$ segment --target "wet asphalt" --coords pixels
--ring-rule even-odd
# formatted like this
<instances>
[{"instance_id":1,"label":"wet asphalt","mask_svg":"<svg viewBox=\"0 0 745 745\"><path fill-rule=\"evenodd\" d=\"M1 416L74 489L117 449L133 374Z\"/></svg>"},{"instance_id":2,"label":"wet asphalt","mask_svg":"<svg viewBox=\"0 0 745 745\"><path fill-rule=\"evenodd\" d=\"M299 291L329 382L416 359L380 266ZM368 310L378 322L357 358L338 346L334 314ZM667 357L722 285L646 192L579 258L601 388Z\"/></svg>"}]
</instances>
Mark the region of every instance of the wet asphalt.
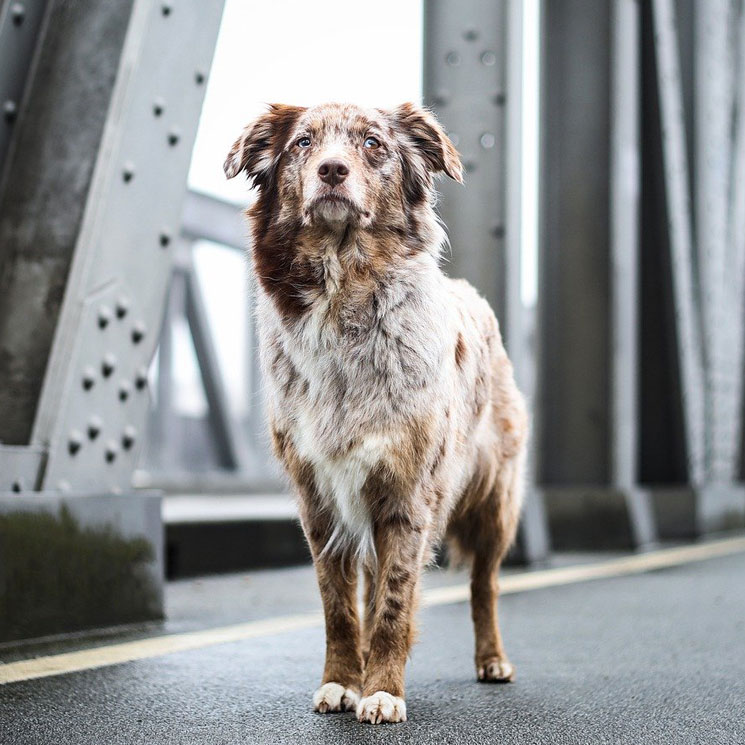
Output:
<instances>
[{"instance_id":1,"label":"wet asphalt","mask_svg":"<svg viewBox=\"0 0 745 745\"><path fill-rule=\"evenodd\" d=\"M359 724L351 713L318 716L311 711L311 697L323 665L323 631L314 629L279 634L95 670L0 686L0 744L5 745L81 745L290 743L297 745L320 743L496 743L530 745L659 744L745 745L745 553L640 575L614 578L505 596L501 602L502 625L508 651L517 668L517 681L508 685L478 684L472 666L472 635L467 605L461 603L424 609L420 614L420 635L407 671L408 723L376 726ZM318 608L311 570L306 568L172 585L168 594L173 619L165 631L182 630L205 624L195 608L205 607L214 623Z\"/></svg>"}]
</instances>

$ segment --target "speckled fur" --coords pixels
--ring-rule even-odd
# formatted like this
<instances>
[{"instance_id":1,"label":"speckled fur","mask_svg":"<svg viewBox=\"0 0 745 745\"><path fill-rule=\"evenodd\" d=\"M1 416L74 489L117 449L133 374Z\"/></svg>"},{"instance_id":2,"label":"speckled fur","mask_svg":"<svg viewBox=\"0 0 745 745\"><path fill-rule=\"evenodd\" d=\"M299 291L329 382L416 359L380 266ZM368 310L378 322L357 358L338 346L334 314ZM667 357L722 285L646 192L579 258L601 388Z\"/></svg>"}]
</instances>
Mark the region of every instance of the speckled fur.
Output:
<instances>
[{"instance_id":1,"label":"speckled fur","mask_svg":"<svg viewBox=\"0 0 745 745\"><path fill-rule=\"evenodd\" d=\"M459 155L431 113L409 103L389 112L332 104L309 109L276 105L245 129L224 164L229 178L244 170L260 190L251 210L260 348L274 448L297 490L302 522L315 562L326 616L327 650L323 686L316 694L316 710L327 711L356 705L360 721L404 721L404 665L414 634L413 617L420 573L439 541L447 537L460 554L472 561L472 611L476 635L476 667L480 680L509 680L513 672L502 647L496 618L497 576L500 561L515 536L521 502L521 472L528 418L491 308L466 281L447 279L437 264L445 237L434 213L433 177L440 172L461 181ZM330 187L318 177L319 165L330 158L344 161L350 171L343 183ZM361 562L366 578L364 625L358 618L356 605L357 571Z\"/></svg>"}]
</instances>

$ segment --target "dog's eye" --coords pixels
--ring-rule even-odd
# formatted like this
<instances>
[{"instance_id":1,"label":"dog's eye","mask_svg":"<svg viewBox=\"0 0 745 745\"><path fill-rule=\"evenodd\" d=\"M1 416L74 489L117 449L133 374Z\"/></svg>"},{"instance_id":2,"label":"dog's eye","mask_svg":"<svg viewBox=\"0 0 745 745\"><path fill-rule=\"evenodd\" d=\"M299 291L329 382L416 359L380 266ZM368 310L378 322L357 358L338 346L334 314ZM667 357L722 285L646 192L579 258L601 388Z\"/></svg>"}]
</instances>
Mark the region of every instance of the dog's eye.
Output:
<instances>
[{"instance_id":1,"label":"dog's eye","mask_svg":"<svg viewBox=\"0 0 745 745\"><path fill-rule=\"evenodd\" d=\"M380 147L380 143L378 139L374 137L370 136L365 139L364 144L365 149L376 149Z\"/></svg>"},{"instance_id":2,"label":"dog's eye","mask_svg":"<svg viewBox=\"0 0 745 745\"><path fill-rule=\"evenodd\" d=\"M297 142L297 146L301 148L306 148L310 147L311 143L311 141L309 137L301 137Z\"/></svg>"}]
</instances>

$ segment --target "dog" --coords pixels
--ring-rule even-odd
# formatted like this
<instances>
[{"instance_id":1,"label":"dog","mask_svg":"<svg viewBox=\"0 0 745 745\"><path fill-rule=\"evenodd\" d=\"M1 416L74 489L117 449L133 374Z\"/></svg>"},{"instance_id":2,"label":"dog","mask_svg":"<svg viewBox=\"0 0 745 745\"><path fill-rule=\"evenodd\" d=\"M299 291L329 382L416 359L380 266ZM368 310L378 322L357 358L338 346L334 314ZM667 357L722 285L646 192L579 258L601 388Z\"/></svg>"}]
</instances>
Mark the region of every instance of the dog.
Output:
<instances>
[{"instance_id":1,"label":"dog","mask_svg":"<svg viewBox=\"0 0 745 745\"><path fill-rule=\"evenodd\" d=\"M446 237L435 211L434 179L439 173L463 183L460 156L432 113L409 102L389 111L340 104L300 107L275 104L242 131L223 164L227 179L244 172L259 194L247 213L251 222L260 356L273 448L297 491L301 521L315 565L326 623L326 655L322 683L312 699L317 713L354 710L361 723L405 722L404 667L414 636L414 617L420 575L443 538L460 558L471 562L471 601L478 681L510 682L515 674L502 645L497 616L497 576L500 563L514 538L519 518L528 418L492 309L466 281L447 278L438 265ZM364 575L364 618L358 614L357 575Z\"/></svg>"}]
</instances>

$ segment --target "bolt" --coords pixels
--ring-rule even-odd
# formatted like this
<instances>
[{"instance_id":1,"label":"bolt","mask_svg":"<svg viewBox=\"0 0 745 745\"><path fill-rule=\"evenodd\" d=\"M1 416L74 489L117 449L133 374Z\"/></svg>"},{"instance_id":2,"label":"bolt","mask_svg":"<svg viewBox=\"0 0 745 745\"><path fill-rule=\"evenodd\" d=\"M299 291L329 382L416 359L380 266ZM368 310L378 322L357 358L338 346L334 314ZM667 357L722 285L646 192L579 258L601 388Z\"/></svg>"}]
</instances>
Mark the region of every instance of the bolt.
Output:
<instances>
[{"instance_id":1,"label":"bolt","mask_svg":"<svg viewBox=\"0 0 745 745\"><path fill-rule=\"evenodd\" d=\"M68 442L68 450L71 456L73 456L79 451L82 446L82 434L77 430L72 430L69 435Z\"/></svg>"},{"instance_id":2,"label":"bolt","mask_svg":"<svg viewBox=\"0 0 745 745\"><path fill-rule=\"evenodd\" d=\"M126 381L121 381L119 389L119 400L123 402L127 400L129 396L131 389L130 384Z\"/></svg>"},{"instance_id":3,"label":"bolt","mask_svg":"<svg viewBox=\"0 0 745 745\"><path fill-rule=\"evenodd\" d=\"M88 422L87 433L90 440L95 440L100 433L103 426L102 420L96 416L92 416Z\"/></svg>"},{"instance_id":4,"label":"bolt","mask_svg":"<svg viewBox=\"0 0 745 745\"><path fill-rule=\"evenodd\" d=\"M146 332L145 326L139 321L133 328L131 333L132 343L136 344L140 343L144 337Z\"/></svg>"},{"instance_id":5,"label":"bolt","mask_svg":"<svg viewBox=\"0 0 745 745\"><path fill-rule=\"evenodd\" d=\"M486 132L481 135L480 140L481 146L485 149L490 149L494 147L496 143L496 137L491 132Z\"/></svg>"},{"instance_id":6,"label":"bolt","mask_svg":"<svg viewBox=\"0 0 745 745\"><path fill-rule=\"evenodd\" d=\"M100 307L98 315L98 322L99 328L103 329L107 327L111 319L112 313L109 307L104 305Z\"/></svg>"},{"instance_id":7,"label":"bolt","mask_svg":"<svg viewBox=\"0 0 745 745\"><path fill-rule=\"evenodd\" d=\"M160 232L159 238L159 242L161 247L165 248L170 244L171 240L171 233L165 229Z\"/></svg>"},{"instance_id":8,"label":"bolt","mask_svg":"<svg viewBox=\"0 0 745 745\"><path fill-rule=\"evenodd\" d=\"M171 14L172 8L171 4L165 2L162 6L161 10L163 17L167 17Z\"/></svg>"},{"instance_id":9,"label":"bolt","mask_svg":"<svg viewBox=\"0 0 745 745\"><path fill-rule=\"evenodd\" d=\"M477 29L471 28L465 31L463 35L464 39L468 41L475 41L479 35Z\"/></svg>"},{"instance_id":10,"label":"bolt","mask_svg":"<svg viewBox=\"0 0 745 745\"><path fill-rule=\"evenodd\" d=\"M105 450L105 460L110 463L114 461L118 452L118 446L116 442L112 440L107 442Z\"/></svg>"},{"instance_id":11,"label":"bolt","mask_svg":"<svg viewBox=\"0 0 745 745\"><path fill-rule=\"evenodd\" d=\"M103 376L108 378L112 373L116 366L116 359L113 354L109 353L104 356L101 367Z\"/></svg>"},{"instance_id":12,"label":"bolt","mask_svg":"<svg viewBox=\"0 0 745 745\"><path fill-rule=\"evenodd\" d=\"M481 62L486 66L493 66L496 64L497 58L494 52L490 51L484 51L481 56Z\"/></svg>"},{"instance_id":13,"label":"bolt","mask_svg":"<svg viewBox=\"0 0 745 745\"><path fill-rule=\"evenodd\" d=\"M447 64L450 66L458 66L461 61L460 55L456 51L452 51L447 54L445 59Z\"/></svg>"},{"instance_id":14,"label":"bolt","mask_svg":"<svg viewBox=\"0 0 745 745\"><path fill-rule=\"evenodd\" d=\"M23 3L14 3L10 9L10 15L15 26L21 26L25 19L25 9Z\"/></svg>"},{"instance_id":15,"label":"bolt","mask_svg":"<svg viewBox=\"0 0 745 745\"><path fill-rule=\"evenodd\" d=\"M153 112L156 117L158 117L162 115L164 111L165 107L165 102L160 98L156 98L153 104Z\"/></svg>"},{"instance_id":16,"label":"bolt","mask_svg":"<svg viewBox=\"0 0 745 745\"><path fill-rule=\"evenodd\" d=\"M195 72L195 82L199 85L203 84L205 80L205 76L203 72L199 70Z\"/></svg>"},{"instance_id":17,"label":"bolt","mask_svg":"<svg viewBox=\"0 0 745 745\"><path fill-rule=\"evenodd\" d=\"M180 134L177 130L173 129L173 130L169 131L167 140L170 146L175 146L179 142L180 138Z\"/></svg>"},{"instance_id":18,"label":"bolt","mask_svg":"<svg viewBox=\"0 0 745 745\"><path fill-rule=\"evenodd\" d=\"M147 369L143 367L137 371L135 379L135 385L136 389L141 391L146 388L148 379L147 374Z\"/></svg>"},{"instance_id":19,"label":"bolt","mask_svg":"<svg viewBox=\"0 0 745 745\"><path fill-rule=\"evenodd\" d=\"M85 391L90 390L93 386L95 382L95 371L92 366L88 366L83 369L82 384Z\"/></svg>"},{"instance_id":20,"label":"bolt","mask_svg":"<svg viewBox=\"0 0 745 745\"><path fill-rule=\"evenodd\" d=\"M130 305L129 299L125 297L122 297L117 300L116 307L116 315L118 319L123 319L127 315Z\"/></svg>"},{"instance_id":21,"label":"bolt","mask_svg":"<svg viewBox=\"0 0 745 745\"><path fill-rule=\"evenodd\" d=\"M128 163L123 167L122 176L125 183L129 183L133 178L135 174L134 167L132 164Z\"/></svg>"},{"instance_id":22,"label":"bolt","mask_svg":"<svg viewBox=\"0 0 745 745\"><path fill-rule=\"evenodd\" d=\"M131 425L125 427L122 437L122 445L125 450L131 449L135 442L137 434L137 430Z\"/></svg>"},{"instance_id":23,"label":"bolt","mask_svg":"<svg viewBox=\"0 0 745 745\"><path fill-rule=\"evenodd\" d=\"M15 101L9 99L4 102L3 107L3 117L6 122L10 123L14 122L17 116L17 106Z\"/></svg>"}]
</instances>

